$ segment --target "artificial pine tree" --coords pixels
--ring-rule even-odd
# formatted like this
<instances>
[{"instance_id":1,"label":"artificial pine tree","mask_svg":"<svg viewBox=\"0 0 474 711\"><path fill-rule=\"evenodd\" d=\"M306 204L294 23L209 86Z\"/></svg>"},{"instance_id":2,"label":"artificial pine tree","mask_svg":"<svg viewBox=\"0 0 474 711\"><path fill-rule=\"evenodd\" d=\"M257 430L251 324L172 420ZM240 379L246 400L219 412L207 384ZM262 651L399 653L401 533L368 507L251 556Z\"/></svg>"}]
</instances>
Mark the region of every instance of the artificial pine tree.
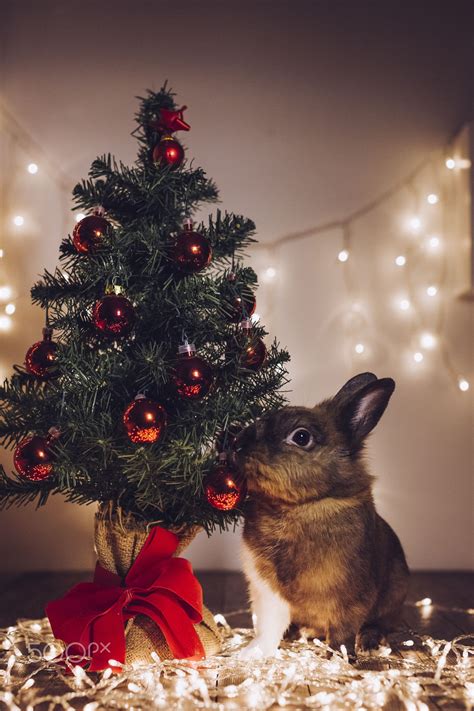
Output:
<instances>
[{"instance_id":1,"label":"artificial pine tree","mask_svg":"<svg viewBox=\"0 0 474 711\"><path fill-rule=\"evenodd\" d=\"M242 262L245 249L253 242L254 223L242 216L220 212L195 226L189 221L203 202L216 202L219 192L203 170L184 160L184 149L172 133L190 129L167 86L141 100L135 133L139 146L137 162L129 168L107 154L93 161L88 178L77 185L73 192L76 208L88 214L60 246L60 268L46 273L32 289L32 299L46 311L45 336L29 349L24 364L1 389L0 442L14 451L15 475L0 471L0 505L46 502L50 494L62 494L70 501L83 504L99 501L101 512L109 511L111 526L117 515L135 523L156 523L175 531L224 528L238 519L245 489L226 454L238 428L284 403L281 387L286 381L285 363L289 356L274 343L267 352L262 339L267 334L261 325L248 322L255 307L256 273Z\"/></svg>"}]
</instances>

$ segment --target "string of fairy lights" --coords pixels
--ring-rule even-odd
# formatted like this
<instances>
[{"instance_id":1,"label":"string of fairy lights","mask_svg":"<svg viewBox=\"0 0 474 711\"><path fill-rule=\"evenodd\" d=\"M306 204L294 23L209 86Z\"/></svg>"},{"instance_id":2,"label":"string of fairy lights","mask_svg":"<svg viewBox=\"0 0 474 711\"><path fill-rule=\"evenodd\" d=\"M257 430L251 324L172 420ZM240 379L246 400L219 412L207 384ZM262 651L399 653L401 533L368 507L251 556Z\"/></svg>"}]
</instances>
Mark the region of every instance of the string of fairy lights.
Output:
<instances>
[{"instance_id":1,"label":"string of fairy lights","mask_svg":"<svg viewBox=\"0 0 474 711\"><path fill-rule=\"evenodd\" d=\"M236 619L248 610L237 610L213 616L221 631L223 642L222 653L203 660L161 660L156 652L152 652L150 660L125 665L111 658L104 672L88 673L80 664L60 659L65 646L54 638L47 619L21 619L16 624L0 630L0 701L8 711L52 709L95 711L106 708L129 709L204 708L219 711L256 711L278 707L325 710L402 708L411 711L424 711L441 706L472 709L474 701L474 649L471 635L460 634L452 640L438 639L410 630L391 634L387 644L370 653L359 653L355 662L350 660L345 645L335 650L302 628L299 640L283 642L275 656L260 660L244 661L238 653L254 636L250 629L230 627L231 618ZM432 607L431 599L426 598L411 604L423 612ZM454 609L438 606L440 611ZM466 615L472 610L459 610Z\"/></svg>"},{"instance_id":2,"label":"string of fairy lights","mask_svg":"<svg viewBox=\"0 0 474 711\"><path fill-rule=\"evenodd\" d=\"M461 392L467 392L471 386L468 377L454 365L447 338L444 333L446 305L450 295L446 282L449 255L446 245L447 238L444 232L447 199L444 194L443 183L444 176L438 176L440 165L447 174L471 168L469 160L458 156L448 155L444 152L427 159L408 176L374 200L343 219L322 224L301 232L291 234L257 246L273 253L285 244L336 230L340 233L342 243L337 253L337 261L342 270L353 313L368 320L367 314L361 306L356 280L357 260L353 234L355 225L363 216L373 213L399 193L406 192L413 205L412 212L400 230L410 234L415 240L405 245L392 258L393 269L399 272L403 285L393 304L397 311L412 316L417 331L411 339L411 358L414 365L421 366L430 351L438 350L444 367ZM34 140L3 107L2 118L12 143L33 159L24 163L23 170L35 180L44 170L62 193L68 192L73 180L55 167ZM12 330L19 297L9 282L5 266L8 254L2 238L9 230L18 233L28 228L27 218L21 212L2 215L3 228L0 237L0 333ZM414 285L417 263L431 257L439 258L439 275L421 284ZM368 355L369 345L362 336L350 344L352 365ZM421 297L436 304L437 315L430 329L423 326ZM439 189L423 192L417 185L417 180L426 169L433 169L432 184L438 184ZM422 215L425 207L436 212L439 229L426 231ZM278 280L278 269L272 265L263 270L261 281L264 285ZM75 216L76 222L84 218L84 214L80 213ZM8 199L3 199L4 210L8 211ZM255 314L253 319L258 321L259 315ZM351 332L347 338L354 339Z\"/></svg>"},{"instance_id":3,"label":"string of fairy lights","mask_svg":"<svg viewBox=\"0 0 474 711\"><path fill-rule=\"evenodd\" d=\"M384 244L384 254L391 263L398 286L395 293L388 297L387 304L393 315L400 314L411 319L407 347L412 364L421 367L430 351L438 350L442 365L462 393L469 391L470 383L466 375L459 370L453 361L449 339L445 334L446 308L453 296L453 288L446 282L452 255L449 250L448 204L449 200L444 184L450 176L470 168L470 161L465 158L448 156L444 151L427 159L408 176L374 200L343 219L329 222L255 246L268 252L268 259L278 263L278 250L285 245L335 232L340 234L341 242L334 257L341 268L348 296L349 308L366 327L372 317L370 299L362 299L359 274L361 266L353 234L357 223L362 217L375 213L395 198L408 197L409 208L405 220L399 220L399 234L388 244ZM361 326L359 337L354 336L352 330L344 337L351 340L350 347L351 365L360 364L361 360L369 355L370 343L361 333L369 328ZM272 265L262 271L263 282L275 282L279 276L278 267ZM424 190L416 184L423 175L429 184L437 186L436 190ZM418 275L420 264L428 265L431 276L422 278ZM380 301L385 295L378 293L373 295L372 300ZM472 302L474 284L466 294ZM383 332L386 324L378 324L379 331ZM431 316L426 320L424 312L428 309ZM256 313L253 318L257 320L261 317ZM429 327L425 325L425 321L431 322ZM403 351L403 343L397 346ZM432 173L426 178L426 172Z\"/></svg>"}]
</instances>

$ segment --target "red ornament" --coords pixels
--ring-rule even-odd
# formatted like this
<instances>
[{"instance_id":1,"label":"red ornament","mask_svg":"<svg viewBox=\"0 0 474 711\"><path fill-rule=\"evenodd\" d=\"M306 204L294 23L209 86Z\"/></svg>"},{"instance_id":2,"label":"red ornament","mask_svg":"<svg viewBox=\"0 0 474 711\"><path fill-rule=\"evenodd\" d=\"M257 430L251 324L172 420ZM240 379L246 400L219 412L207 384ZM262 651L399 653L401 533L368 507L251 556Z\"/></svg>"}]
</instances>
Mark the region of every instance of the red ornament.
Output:
<instances>
[{"instance_id":1,"label":"red ornament","mask_svg":"<svg viewBox=\"0 0 474 711\"><path fill-rule=\"evenodd\" d=\"M237 323L252 316L256 308L256 299L254 294L247 288L242 289L242 293L234 293L227 297L225 301L224 308L226 315L231 322Z\"/></svg>"},{"instance_id":2,"label":"red ornament","mask_svg":"<svg viewBox=\"0 0 474 711\"><path fill-rule=\"evenodd\" d=\"M164 132L168 134L181 130L190 131L190 125L183 119L183 113L187 108L186 106L182 106L179 110L171 110L163 108L159 110L159 118L150 123L151 127L160 132Z\"/></svg>"},{"instance_id":3,"label":"red ornament","mask_svg":"<svg viewBox=\"0 0 474 711\"><path fill-rule=\"evenodd\" d=\"M128 436L133 443L150 443L158 441L162 435L166 424L166 413L164 408L158 403L139 394L127 407L123 415L123 420Z\"/></svg>"},{"instance_id":4,"label":"red ornament","mask_svg":"<svg viewBox=\"0 0 474 711\"><path fill-rule=\"evenodd\" d=\"M167 134L162 137L160 141L155 147L153 151L153 161L156 163L167 166L173 169L178 168L182 163L184 159L184 150L181 144L175 139L171 135Z\"/></svg>"},{"instance_id":5,"label":"red ornament","mask_svg":"<svg viewBox=\"0 0 474 711\"><path fill-rule=\"evenodd\" d=\"M135 313L134 308L130 301L122 295L114 293L115 294L108 294L94 304L92 319L96 328L104 334L113 337L123 337L128 335L132 330L135 318Z\"/></svg>"},{"instance_id":6,"label":"red ornament","mask_svg":"<svg viewBox=\"0 0 474 711\"><path fill-rule=\"evenodd\" d=\"M35 343L28 349L25 358L25 366L27 371L38 378L44 380L55 377L59 375L56 359L57 351L57 344L52 339L52 329L48 328L43 328L43 340Z\"/></svg>"},{"instance_id":7,"label":"red ornament","mask_svg":"<svg viewBox=\"0 0 474 711\"><path fill-rule=\"evenodd\" d=\"M221 510L225 511L234 509L245 497L247 489L245 482L235 469L228 462L225 454L219 456L219 465L206 477L205 484L205 492L208 503L215 508Z\"/></svg>"},{"instance_id":8,"label":"red ornament","mask_svg":"<svg viewBox=\"0 0 474 711\"><path fill-rule=\"evenodd\" d=\"M207 238L203 235L193 230L191 220L185 225L185 230L177 236L172 255L176 264L181 271L188 274L196 273L208 266L212 257L212 249Z\"/></svg>"},{"instance_id":9,"label":"red ornament","mask_svg":"<svg viewBox=\"0 0 474 711\"><path fill-rule=\"evenodd\" d=\"M267 350L263 340L252 333L252 323L250 319L248 319L242 322L241 326L245 334L245 339L240 358L240 363L241 367L254 371L258 371L262 366L266 360L267 356Z\"/></svg>"},{"instance_id":10,"label":"red ornament","mask_svg":"<svg viewBox=\"0 0 474 711\"><path fill-rule=\"evenodd\" d=\"M90 253L101 246L101 242L111 226L109 222L103 217L99 215L90 215L79 221L74 228L72 237L74 245L78 253L86 254Z\"/></svg>"},{"instance_id":11,"label":"red ornament","mask_svg":"<svg viewBox=\"0 0 474 711\"><path fill-rule=\"evenodd\" d=\"M259 338L252 338L245 347L241 357L240 363L242 367L250 370L257 371L262 367L266 360L267 356L267 350L263 341Z\"/></svg>"},{"instance_id":12,"label":"red ornament","mask_svg":"<svg viewBox=\"0 0 474 711\"><path fill-rule=\"evenodd\" d=\"M177 391L181 397L192 400L204 397L208 392L212 384L214 377L214 373L212 367L196 354L196 349L194 345L186 343L178 348L179 357L174 369L173 378Z\"/></svg>"},{"instance_id":13,"label":"red ornament","mask_svg":"<svg viewBox=\"0 0 474 711\"><path fill-rule=\"evenodd\" d=\"M50 445L60 434L56 428L51 428L47 437L34 435L23 440L17 447L14 454L14 465L19 475L24 478L30 481L41 481L47 479L51 474L53 470L53 455L50 449Z\"/></svg>"}]
</instances>

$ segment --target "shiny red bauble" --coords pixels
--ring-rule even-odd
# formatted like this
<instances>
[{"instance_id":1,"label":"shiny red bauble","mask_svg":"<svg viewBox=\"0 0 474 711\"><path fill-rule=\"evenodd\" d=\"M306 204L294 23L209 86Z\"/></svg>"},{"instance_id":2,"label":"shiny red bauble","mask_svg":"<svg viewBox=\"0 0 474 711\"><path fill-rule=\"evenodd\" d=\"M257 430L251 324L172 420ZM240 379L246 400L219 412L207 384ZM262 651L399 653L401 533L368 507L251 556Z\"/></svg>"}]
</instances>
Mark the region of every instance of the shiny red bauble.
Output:
<instances>
[{"instance_id":1,"label":"shiny red bauble","mask_svg":"<svg viewBox=\"0 0 474 711\"><path fill-rule=\"evenodd\" d=\"M51 474L53 470L53 456L48 446L48 438L37 435L34 435L23 440L16 449L14 455L14 465L19 475L23 478L32 481L41 481L48 478Z\"/></svg>"},{"instance_id":2,"label":"shiny red bauble","mask_svg":"<svg viewBox=\"0 0 474 711\"><path fill-rule=\"evenodd\" d=\"M123 420L128 436L133 443L150 443L157 442L161 437L166 425L166 412L162 405L142 395L138 395L127 407L123 415Z\"/></svg>"},{"instance_id":3,"label":"shiny red bauble","mask_svg":"<svg viewBox=\"0 0 474 711\"><path fill-rule=\"evenodd\" d=\"M252 316L256 308L256 299L254 294L248 289L242 291L242 293L237 293L229 296L225 299L224 310L228 319L232 322L237 323Z\"/></svg>"},{"instance_id":4,"label":"shiny red bauble","mask_svg":"<svg viewBox=\"0 0 474 711\"><path fill-rule=\"evenodd\" d=\"M90 215L79 221L74 228L72 237L74 245L78 253L86 254L91 253L100 246L105 235L111 227L110 223L103 217L99 215Z\"/></svg>"},{"instance_id":5,"label":"shiny red bauble","mask_svg":"<svg viewBox=\"0 0 474 711\"><path fill-rule=\"evenodd\" d=\"M179 167L182 163L184 159L184 150L181 144L176 139L166 134L155 147L153 151L153 161L160 164L174 169Z\"/></svg>"},{"instance_id":6,"label":"shiny red bauble","mask_svg":"<svg viewBox=\"0 0 474 711\"><path fill-rule=\"evenodd\" d=\"M254 371L258 371L262 367L266 360L267 356L267 350L263 340L255 336L250 336L247 342L244 346L240 359L240 363L241 367Z\"/></svg>"},{"instance_id":7,"label":"shiny red bauble","mask_svg":"<svg viewBox=\"0 0 474 711\"><path fill-rule=\"evenodd\" d=\"M123 337L128 335L131 331L133 327L135 319L135 313L133 305L127 298L122 295L116 294L108 294L94 304L92 317L95 327L105 335L112 337Z\"/></svg>"},{"instance_id":8,"label":"shiny red bauble","mask_svg":"<svg viewBox=\"0 0 474 711\"><path fill-rule=\"evenodd\" d=\"M224 511L231 510L237 507L240 502L245 498L247 490L245 481L233 467L224 458L211 473L206 477L205 484L205 492L208 503L216 509Z\"/></svg>"},{"instance_id":9,"label":"shiny red bauble","mask_svg":"<svg viewBox=\"0 0 474 711\"><path fill-rule=\"evenodd\" d=\"M25 356L25 367L28 372L38 378L44 380L55 377L59 374L56 360L57 356L57 344L52 339L52 329L46 327L43 331L43 340L35 343L29 348Z\"/></svg>"},{"instance_id":10,"label":"shiny red bauble","mask_svg":"<svg viewBox=\"0 0 474 711\"><path fill-rule=\"evenodd\" d=\"M207 238L203 235L193 230L191 225L187 225L184 231L179 234L173 247L172 257L178 269L186 274L197 273L209 265L212 257L212 248Z\"/></svg>"},{"instance_id":11,"label":"shiny red bauble","mask_svg":"<svg viewBox=\"0 0 474 711\"><path fill-rule=\"evenodd\" d=\"M182 398L192 400L199 399L205 396L208 392L214 380L214 372L212 367L203 359L196 355L196 350L194 344L186 344L179 347L179 357L176 363L173 374L173 379L177 392Z\"/></svg>"}]
</instances>

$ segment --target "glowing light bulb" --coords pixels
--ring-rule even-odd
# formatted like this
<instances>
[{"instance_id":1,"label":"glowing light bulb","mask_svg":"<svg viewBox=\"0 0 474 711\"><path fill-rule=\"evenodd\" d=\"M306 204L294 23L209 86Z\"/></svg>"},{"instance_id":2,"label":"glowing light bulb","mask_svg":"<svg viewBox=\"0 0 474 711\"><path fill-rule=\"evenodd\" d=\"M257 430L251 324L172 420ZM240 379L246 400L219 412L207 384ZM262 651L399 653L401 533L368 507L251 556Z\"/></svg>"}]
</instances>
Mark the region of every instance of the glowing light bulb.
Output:
<instances>
[{"instance_id":1,"label":"glowing light bulb","mask_svg":"<svg viewBox=\"0 0 474 711\"><path fill-rule=\"evenodd\" d=\"M0 259L4 257L4 250L2 249L0 249Z\"/></svg>"},{"instance_id":2,"label":"glowing light bulb","mask_svg":"<svg viewBox=\"0 0 474 711\"><path fill-rule=\"evenodd\" d=\"M0 331L6 331L10 330L11 326L11 320L9 316L5 315L0 315Z\"/></svg>"},{"instance_id":3,"label":"glowing light bulb","mask_svg":"<svg viewBox=\"0 0 474 711\"><path fill-rule=\"evenodd\" d=\"M399 308L404 311L407 311L410 307L410 302L407 298L400 300L399 304Z\"/></svg>"},{"instance_id":4,"label":"glowing light bulb","mask_svg":"<svg viewBox=\"0 0 474 711\"><path fill-rule=\"evenodd\" d=\"M409 227L411 231L416 232L420 231L421 225L421 220L418 216L414 216L409 219L408 224Z\"/></svg>"},{"instance_id":5,"label":"glowing light bulb","mask_svg":"<svg viewBox=\"0 0 474 711\"><path fill-rule=\"evenodd\" d=\"M426 199L428 203L428 204L433 205L437 204L439 201L439 196L433 193L429 193Z\"/></svg>"},{"instance_id":6,"label":"glowing light bulb","mask_svg":"<svg viewBox=\"0 0 474 711\"><path fill-rule=\"evenodd\" d=\"M437 235L430 237L428 241L428 245L431 250L435 250L439 248L440 244L440 239Z\"/></svg>"},{"instance_id":7,"label":"glowing light bulb","mask_svg":"<svg viewBox=\"0 0 474 711\"><path fill-rule=\"evenodd\" d=\"M406 257L402 255L400 255L395 258L395 264L398 266L404 266L406 263Z\"/></svg>"},{"instance_id":8,"label":"glowing light bulb","mask_svg":"<svg viewBox=\"0 0 474 711\"><path fill-rule=\"evenodd\" d=\"M4 286L0 287L0 301L6 301L11 298L12 292L11 287L7 286Z\"/></svg>"},{"instance_id":9,"label":"glowing light bulb","mask_svg":"<svg viewBox=\"0 0 474 711\"><path fill-rule=\"evenodd\" d=\"M28 172L33 175L37 173L38 171L38 165L35 163L29 163L27 167Z\"/></svg>"},{"instance_id":10,"label":"glowing light bulb","mask_svg":"<svg viewBox=\"0 0 474 711\"><path fill-rule=\"evenodd\" d=\"M420 363L423 361L424 357L422 353L418 351L413 354L413 359L416 363Z\"/></svg>"},{"instance_id":11,"label":"glowing light bulb","mask_svg":"<svg viewBox=\"0 0 474 711\"><path fill-rule=\"evenodd\" d=\"M15 304L11 303L8 303L5 307L5 313L8 315L12 315L15 313L16 309L16 308Z\"/></svg>"},{"instance_id":12,"label":"glowing light bulb","mask_svg":"<svg viewBox=\"0 0 474 711\"><path fill-rule=\"evenodd\" d=\"M438 290L436 286L432 285L431 285L427 287L426 292L428 296L433 297L438 293Z\"/></svg>"},{"instance_id":13,"label":"glowing light bulb","mask_svg":"<svg viewBox=\"0 0 474 711\"><path fill-rule=\"evenodd\" d=\"M426 597L420 600L415 603L417 607L427 607L432 605L432 599L428 597Z\"/></svg>"},{"instance_id":14,"label":"glowing light bulb","mask_svg":"<svg viewBox=\"0 0 474 711\"><path fill-rule=\"evenodd\" d=\"M338 253L338 260L341 262L345 262L347 261L349 257L349 253L348 250L344 249Z\"/></svg>"},{"instance_id":15,"label":"glowing light bulb","mask_svg":"<svg viewBox=\"0 0 474 711\"><path fill-rule=\"evenodd\" d=\"M469 390L470 385L468 381L464 378L459 378L458 382L458 386L461 391L465 392Z\"/></svg>"},{"instance_id":16,"label":"glowing light bulb","mask_svg":"<svg viewBox=\"0 0 474 711\"><path fill-rule=\"evenodd\" d=\"M13 221L14 225L19 227L23 225L24 223L24 217L20 215L16 215L13 219Z\"/></svg>"},{"instance_id":17,"label":"glowing light bulb","mask_svg":"<svg viewBox=\"0 0 474 711\"><path fill-rule=\"evenodd\" d=\"M268 267L265 272L265 276L269 279L273 279L276 276L277 272L275 268L273 267Z\"/></svg>"},{"instance_id":18,"label":"glowing light bulb","mask_svg":"<svg viewBox=\"0 0 474 711\"><path fill-rule=\"evenodd\" d=\"M450 170L454 169L456 165L456 161L454 159L450 157L451 158L447 158L445 162L446 167Z\"/></svg>"},{"instance_id":19,"label":"glowing light bulb","mask_svg":"<svg viewBox=\"0 0 474 711\"><path fill-rule=\"evenodd\" d=\"M427 349L431 349L435 347L436 345L436 338L432 333L426 332L420 335L420 343L422 347L423 348Z\"/></svg>"},{"instance_id":20,"label":"glowing light bulb","mask_svg":"<svg viewBox=\"0 0 474 711\"><path fill-rule=\"evenodd\" d=\"M256 323L261 319L260 314L255 312L251 317L251 321L254 323Z\"/></svg>"},{"instance_id":21,"label":"glowing light bulb","mask_svg":"<svg viewBox=\"0 0 474 711\"><path fill-rule=\"evenodd\" d=\"M363 344L361 343L357 343L354 348L354 349L357 354L361 354L364 352L365 348Z\"/></svg>"},{"instance_id":22,"label":"glowing light bulb","mask_svg":"<svg viewBox=\"0 0 474 711\"><path fill-rule=\"evenodd\" d=\"M87 216L83 213L78 213L75 217L76 222L79 222Z\"/></svg>"}]
</instances>

